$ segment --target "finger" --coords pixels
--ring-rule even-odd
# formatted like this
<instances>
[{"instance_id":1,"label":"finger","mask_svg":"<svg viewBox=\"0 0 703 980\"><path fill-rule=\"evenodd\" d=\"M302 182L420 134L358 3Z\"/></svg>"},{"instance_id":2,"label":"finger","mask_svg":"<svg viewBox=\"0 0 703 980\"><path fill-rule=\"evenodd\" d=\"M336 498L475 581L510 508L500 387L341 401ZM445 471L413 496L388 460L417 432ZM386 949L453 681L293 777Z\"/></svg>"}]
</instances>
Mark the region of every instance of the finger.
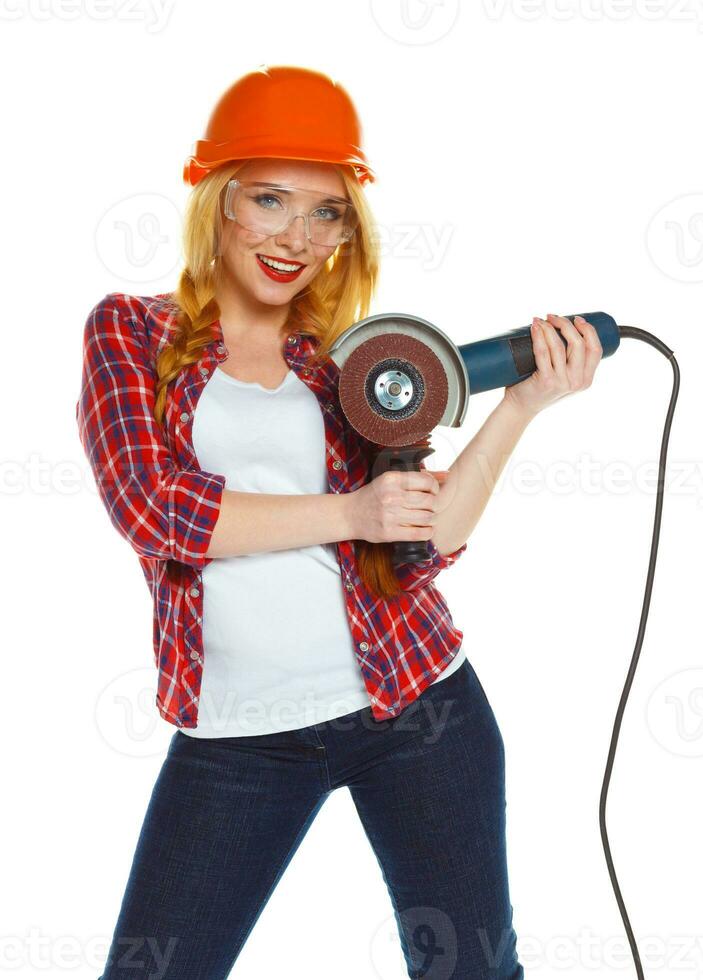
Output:
<instances>
[{"instance_id":1,"label":"finger","mask_svg":"<svg viewBox=\"0 0 703 980\"><path fill-rule=\"evenodd\" d=\"M537 370L546 375L552 373L552 364L543 330L541 328L538 318L534 316L531 330L532 334L532 340L533 352Z\"/></svg>"},{"instance_id":2,"label":"finger","mask_svg":"<svg viewBox=\"0 0 703 980\"><path fill-rule=\"evenodd\" d=\"M566 369L566 353L564 344L556 332L553 326L541 318L536 318L542 330L546 344L548 349L553 371L560 383L565 385L568 381Z\"/></svg>"},{"instance_id":3,"label":"finger","mask_svg":"<svg viewBox=\"0 0 703 980\"><path fill-rule=\"evenodd\" d=\"M555 328L561 331L567 341L566 356L566 371L571 387L578 388L582 386L584 379L585 353L585 346L583 338L580 332L568 318L548 313L548 320Z\"/></svg>"},{"instance_id":4,"label":"finger","mask_svg":"<svg viewBox=\"0 0 703 980\"><path fill-rule=\"evenodd\" d=\"M430 512L434 511L436 500L436 495L430 493L414 491L406 494L402 501L402 507L407 509L420 510Z\"/></svg>"},{"instance_id":5,"label":"finger","mask_svg":"<svg viewBox=\"0 0 703 980\"><path fill-rule=\"evenodd\" d=\"M562 341L553 325L548 320L544 319L538 318L540 324L543 328L546 342L549 349L555 371L558 375L561 371L564 377L566 377L566 344Z\"/></svg>"},{"instance_id":6,"label":"finger","mask_svg":"<svg viewBox=\"0 0 703 980\"><path fill-rule=\"evenodd\" d=\"M585 383L590 384L603 355L603 350L601 342L595 327L587 320L579 316L575 317L575 325L582 333L586 350L584 371Z\"/></svg>"},{"instance_id":7,"label":"finger","mask_svg":"<svg viewBox=\"0 0 703 980\"><path fill-rule=\"evenodd\" d=\"M438 482L434 477L434 475L423 467L419 470L398 470L390 471L397 482L397 486L404 492L412 491L438 492ZM432 479L428 482L428 475L432 475Z\"/></svg>"},{"instance_id":8,"label":"finger","mask_svg":"<svg viewBox=\"0 0 703 980\"><path fill-rule=\"evenodd\" d=\"M440 471L436 472L423 468L421 471L424 477L430 476L430 480L423 479L422 484L417 487L417 489L437 494L439 492L441 481L447 477L449 471Z\"/></svg>"},{"instance_id":9,"label":"finger","mask_svg":"<svg viewBox=\"0 0 703 980\"><path fill-rule=\"evenodd\" d=\"M398 517L398 523L402 525L408 525L432 528L436 522L437 518L436 513L419 508L403 508Z\"/></svg>"}]
</instances>

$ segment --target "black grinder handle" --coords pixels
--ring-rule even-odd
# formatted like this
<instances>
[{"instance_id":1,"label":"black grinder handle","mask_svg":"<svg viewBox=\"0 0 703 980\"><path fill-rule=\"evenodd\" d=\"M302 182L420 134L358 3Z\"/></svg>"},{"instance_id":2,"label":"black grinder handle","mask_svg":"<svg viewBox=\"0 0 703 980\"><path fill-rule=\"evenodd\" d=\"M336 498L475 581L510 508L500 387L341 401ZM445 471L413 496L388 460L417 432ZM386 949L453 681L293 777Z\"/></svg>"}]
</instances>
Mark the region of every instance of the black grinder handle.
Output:
<instances>
[{"instance_id":1,"label":"black grinder handle","mask_svg":"<svg viewBox=\"0 0 703 980\"><path fill-rule=\"evenodd\" d=\"M383 447L376 455L373 466L373 478L388 470L399 470L420 472L422 468L420 464L425 457L434 452L433 448L426 444L399 447ZM426 560L431 557L426 542L422 540L416 541L398 541L392 543L392 564L396 566L407 563Z\"/></svg>"}]
</instances>

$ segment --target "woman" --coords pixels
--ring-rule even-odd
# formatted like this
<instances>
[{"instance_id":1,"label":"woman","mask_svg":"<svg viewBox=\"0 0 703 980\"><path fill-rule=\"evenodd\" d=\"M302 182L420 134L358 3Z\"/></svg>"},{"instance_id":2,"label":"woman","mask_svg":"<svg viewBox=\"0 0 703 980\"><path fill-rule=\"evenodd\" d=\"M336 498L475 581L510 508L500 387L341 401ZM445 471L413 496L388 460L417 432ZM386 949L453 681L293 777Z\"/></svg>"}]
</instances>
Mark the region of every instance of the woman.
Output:
<instances>
[{"instance_id":1,"label":"woman","mask_svg":"<svg viewBox=\"0 0 703 980\"><path fill-rule=\"evenodd\" d=\"M169 980L215 980L225 978L308 827L333 789L348 787L387 884L410 977L522 978L509 898L505 841L504 746L497 722L434 578L461 555L502 468L528 422L553 400L589 386L603 351L591 325L553 316L533 321L536 373L512 387L447 473L373 473L376 448L351 429L339 407L337 367L326 354L343 329L367 315L378 272L372 248L374 226L361 186L375 178L362 152L358 118L345 90L320 73L287 66L262 69L239 80L220 99L184 175L193 186L184 227L185 265L175 292L149 297L111 293L97 304L86 321L82 388L77 410L80 435L111 521L136 550L153 597L158 711L175 730L144 819L102 980L156 976ZM425 540L430 558L393 568L391 542Z\"/></svg>"}]
</instances>

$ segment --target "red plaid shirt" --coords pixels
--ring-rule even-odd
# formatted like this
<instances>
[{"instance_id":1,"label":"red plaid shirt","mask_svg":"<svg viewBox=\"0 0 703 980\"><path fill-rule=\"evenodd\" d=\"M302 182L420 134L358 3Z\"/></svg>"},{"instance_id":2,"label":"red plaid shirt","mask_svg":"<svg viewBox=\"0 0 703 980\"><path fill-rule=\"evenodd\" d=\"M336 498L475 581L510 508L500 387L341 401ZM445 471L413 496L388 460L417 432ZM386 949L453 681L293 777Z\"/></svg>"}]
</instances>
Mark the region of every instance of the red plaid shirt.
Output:
<instances>
[{"instance_id":1,"label":"red plaid shirt","mask_svg":"<svg viewBox=\"0 0 703 980\"><path fill-rule=\"evenodd\" d=\"M95 478L98 494L116 528L136 551L154 603L153 648L158 674L156 704L161 716L176 727L196 728L204 658L202 639L203 586L201 571L213 559L205 557L218 515L226 478L199 469L190 433L197 402L213 369L228 356L219 321L212 325L213 339L202 351L198 361L184 369L169 386L163 429L153 418L157 377L154 362L175 324L177 308L168 293L142 297L111 292L91 310L84 328L82 381L76 413L80 439ZM396 716L428 686L457 654L463 639L433 578L463 553L468 544L443 557L429 540L430 559L397 568L404 593L388 601L366 591L357 573L353 540L336 544L346 608L357 659L368 692L373 717L379 721ZM284 359L317 397L324 420L330 493L349 493L368 482L368 466L362 454L363 438L346 422L338 398L338 367L330 357L315 372L305 365L318 342L312 335L301 332L287 337Z\"/></svg>"}]
</instances>

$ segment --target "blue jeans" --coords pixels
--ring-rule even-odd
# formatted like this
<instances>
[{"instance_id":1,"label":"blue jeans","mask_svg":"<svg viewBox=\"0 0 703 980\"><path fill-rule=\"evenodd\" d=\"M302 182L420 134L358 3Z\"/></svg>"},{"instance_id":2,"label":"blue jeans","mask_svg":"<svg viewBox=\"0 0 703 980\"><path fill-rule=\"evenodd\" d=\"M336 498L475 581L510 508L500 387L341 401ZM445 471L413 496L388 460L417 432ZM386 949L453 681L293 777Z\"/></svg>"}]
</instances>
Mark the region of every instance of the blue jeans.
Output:
<instances>
[{"instance_id":1,"label":"blue jeans","mask_svg":"<svg viewBox=\"0 0 703 980\"><path fill-rule=\"evenodd\" d=\"M505 828L504 745L493 711L468 659L452 675L430 686L396 718L381 722L373 720L370 707L309 727L276 734L205 739L174 733L147 807L102 980L225 980L256 921L319 809L333 790L347 786L387 886L409 977L435 980L523 980L524 970L517 957L508 884ZM304 942L291 954L305 957Z\"/></svg>"}]
</instances>

